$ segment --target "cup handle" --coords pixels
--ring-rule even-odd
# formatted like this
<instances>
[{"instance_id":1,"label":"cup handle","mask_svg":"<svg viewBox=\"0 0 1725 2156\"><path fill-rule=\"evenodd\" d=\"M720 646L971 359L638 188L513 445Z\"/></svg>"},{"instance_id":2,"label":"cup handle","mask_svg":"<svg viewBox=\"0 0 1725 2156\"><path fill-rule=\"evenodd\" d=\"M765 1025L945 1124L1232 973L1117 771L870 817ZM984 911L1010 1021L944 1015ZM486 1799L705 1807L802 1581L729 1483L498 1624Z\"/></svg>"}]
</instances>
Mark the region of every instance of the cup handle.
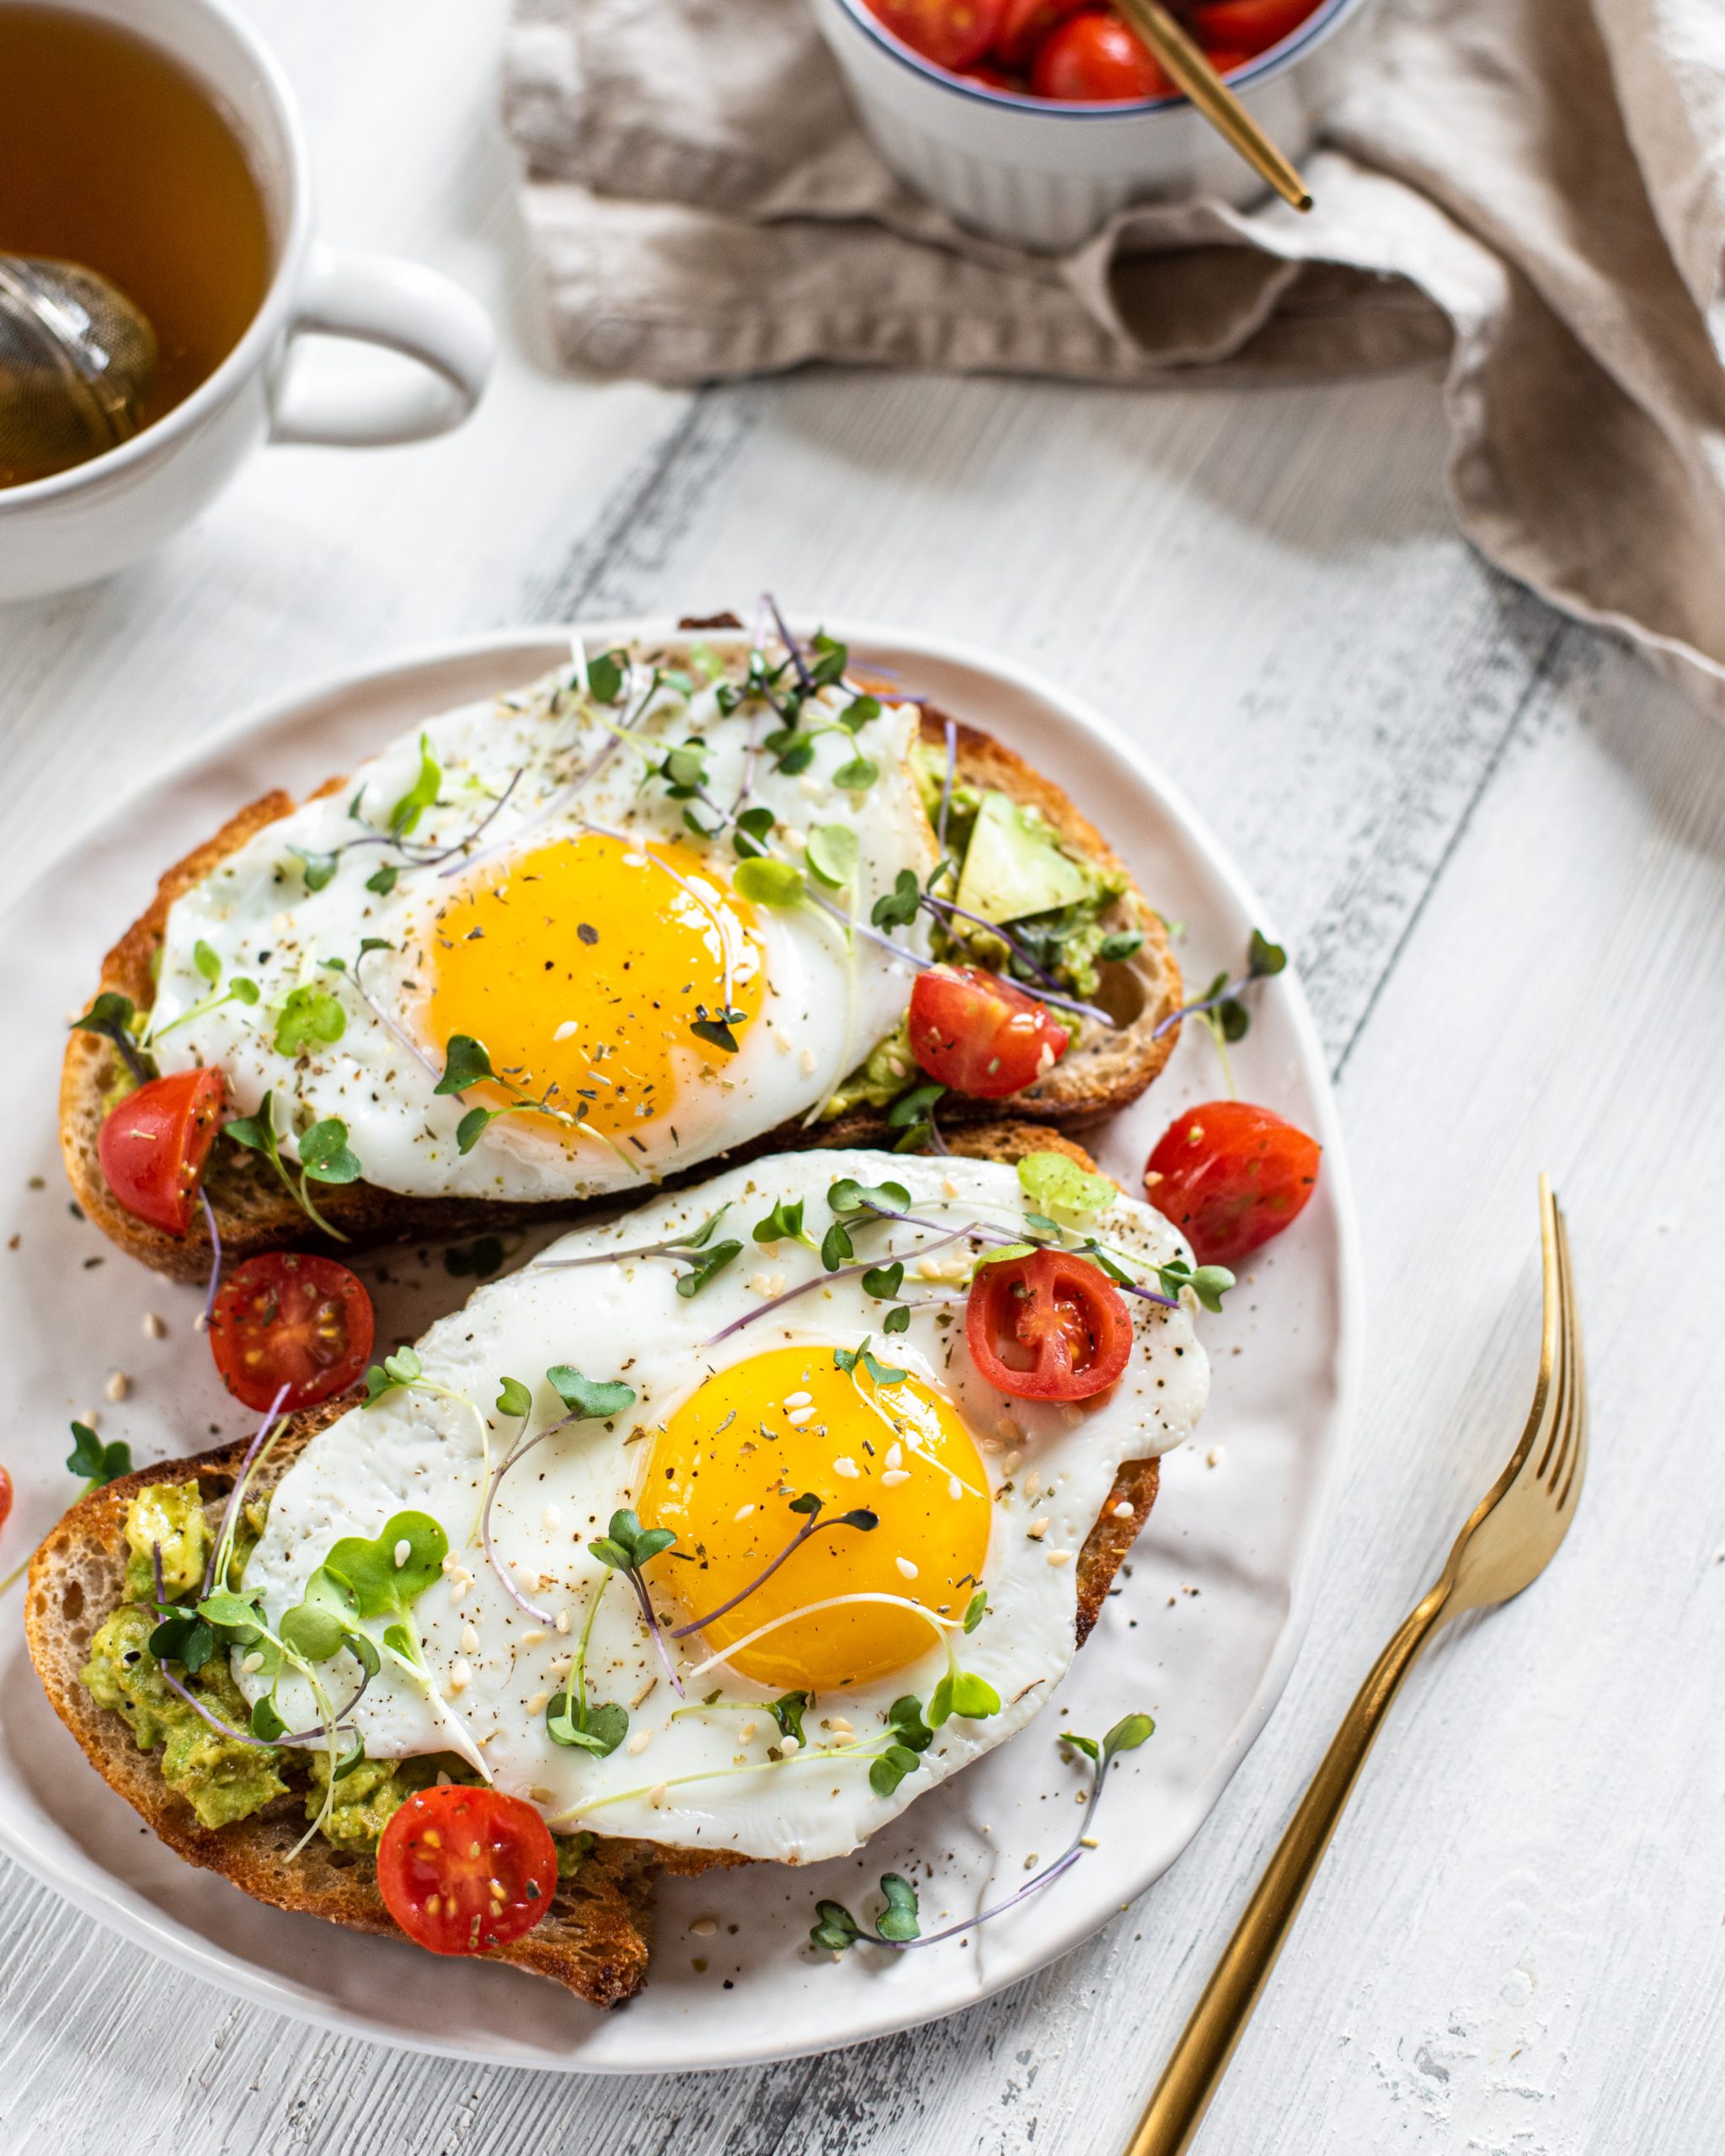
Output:
<instances>
[{"instance_id":1,"label":"cup handle","mask_svg":"<svg viewBox=\"0 0 1725 2156\"><path fill-rule=\"evenodd\" d=\"M478 402L490 370L495 342L490 320L476 299L437 272L393 257L336 251L320 246L313 250L290 324L288 351L272 391L271 441L359 447L405 443L440 435L462 424ZM382 346L418 363L414 371L390 369L374 380L326 369L294 349L294 340L310 333Z\"/></svg>"}]
</instances>

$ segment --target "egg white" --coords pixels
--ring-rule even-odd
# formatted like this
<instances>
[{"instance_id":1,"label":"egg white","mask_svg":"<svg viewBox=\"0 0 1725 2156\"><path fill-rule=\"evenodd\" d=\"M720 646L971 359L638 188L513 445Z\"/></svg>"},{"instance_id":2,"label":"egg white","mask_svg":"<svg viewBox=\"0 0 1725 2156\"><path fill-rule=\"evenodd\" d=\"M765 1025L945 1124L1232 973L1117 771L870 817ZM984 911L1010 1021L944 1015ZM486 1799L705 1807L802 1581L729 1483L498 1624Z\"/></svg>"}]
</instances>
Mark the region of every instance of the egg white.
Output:
<instances>
[{"instance_id":1,"label":"egg white","mask_svg":"<svg viewBox=\"0 0 1725 2156\"><path fill-rule=\"evenodd\" d=\"M1135 1346L1123 1378L1096 1399L1070 1406L1009 1400L980 1380L964 1342L963 1300L954 1283L922 1277L916 1253L933 1232L885 1223L859 1232L858 1258L905 1257L910 1293L927 1299L889 1343L891 1358L945 1394L979 1441L992 1494L986 1617L956 1644L962 1665L996 1687L1002 1711L981 1721L950 1720L892 1796L870 1789L868 1748L881 1742L889 1705L907 1692L927 1700L948 1665L932 1632L926 1657L878 1680L822 1694L807 1715L804 1751L774 1760L780 1733L766 1712L672 1711L718 1690L727 1701L761 1701L764 1689L721 1666L692 1679L678 1701L625 1582L611 1581L587 1657L590 1696L629 1708L629 1740L603 1760L550 1742L544 1717L605 1569L585 1546L638 1492L650 1432L715 1369L788 1345L855 1348L879 1330L884 1308L854 1279L826 1279L815 1253L787 1241L762 1254L747 1235L776 1199L800 1200L817 1243L831 1218L825 1198L835 1178L900 1182L928 1216L1012 1229L1028 1203L1011 1167L964 1159L926 1160L859 1151L777 1155L554 1244L521 1273L487 1285L418 1343L425 1376L449 1392L396 1391L375 1407L352 1411L313 1439L280 1482L243 1582L279 1618L340 1535L374 1535L403 1508L430 1513L448 1533L451 1558L414 1610L439 1698L386 1666L353 1716L371 1758L461 1750L506 1791L536 1802L560 1832L584 1829L788 1861L824 1859L853 1849L927 1790L1013 1732L1044 1704L1075 1652L1077 1556L1123 1461L1162 1453L1188 1436L1205 1404L1210 1374L1188 1310L1133 1301ZM483 1484L480 1419L494 1462L519 1427L492 1410L505 1374L536 1386L535 1428L563 1412L542 1374L558 1363L634 1387L637 1404L611 1423L583 1422L535 1448L503 1483L494 1513L497 1554L558 1625L547 1630L512 1602L473 1537ZM680 1265L660 1255L570 1267L562 1262L656 1243L728 1205L724 1225L746 1251L692 1299L676 1294ZM1106 1238L1147 1267L1189 1253L1162 1214L1124 1197L1107 1218ZM818 1278L824 1283L710 1348L711 1337L779 1289ZM312 1710L302 1684L280 1688L289 1719ZM686 1672L707 1657L697 1635L672 1650ZM261 1680L236 1671L254 1697Z\"/></svg>"},{"instance_id":2,"label":"egg white","mask_svg":"<svg viewBox=\"0 0 1725 2156\"><path fill-rule=\"evenodd\" d=\"M565 670L517 695L449 712L401 736L332 792L264 827L169 908L152 1018L152 1048L163 1070L220 1066L235 1110L251 1115L270 1091L286 1156L296 1158L296 1134L325 1118L342 1120L366 1182L404 1194L543 1202L617 1190L640 1193L659 1177L814 1111L898 1023L907 1005L911 969L814 907L756 909L766 984L759 1015L738 1030L739 1051L715 1069L686 1053L676 1103L617 1147L516 1114L496 1119L465 1156L456 1134L469 1101L436 1095L444 1044L419 1038L413 1019L433 918L476 865L489 873L592 825L647 840L687 839L683 803L656 780L643 784L647 755L613 737ZM856 911L862 921L903 868L927 873L935 844L908 761L919 723L914 706L889 706L857 734L820 734L806 772L780 773L757 742L777 722L759 704L725 715L707 680L688 698L667 687L644 702L653 664L692 665L683 651L633 654L629 693L604 717L622 717L664 750L693 734L708 742L708 792L721 805L742 796L773 811L782 856L800 861L812 827L843 825L858 841ZM338 998L346 1024L338 1041L290 1056L274 1045L283 1000L310 984ZM419 771L422 734L443 772L439 800L413 828L414 858L383 842L391 814ZM708 892L724 901L737 861L729 829L705 848ZM207 968L214 953L219 991L239 977L259 992L178 1023L212 993ZM833 773L861 751L879 766L879 779L862 794L836 787ZM833 689L805 708L804 726L833 719L849 697ZM309 889L303 860L334 855L334 873L321 889ZM741 677L746 640L718 638L730 680ZM366 889L384 863L398 870L389 893ZM927 951L920 925L897 939Z\"/></svg>"}]
</instances>

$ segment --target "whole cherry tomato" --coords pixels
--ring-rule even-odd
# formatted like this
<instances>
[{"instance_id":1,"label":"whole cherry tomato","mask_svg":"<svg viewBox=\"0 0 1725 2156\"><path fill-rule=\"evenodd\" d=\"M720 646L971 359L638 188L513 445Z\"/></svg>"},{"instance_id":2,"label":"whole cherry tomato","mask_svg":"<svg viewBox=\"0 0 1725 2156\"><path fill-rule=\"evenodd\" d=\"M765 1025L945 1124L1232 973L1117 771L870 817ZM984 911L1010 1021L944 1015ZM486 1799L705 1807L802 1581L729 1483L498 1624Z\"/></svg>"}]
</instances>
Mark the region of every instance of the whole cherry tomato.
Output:
<instances>
[{"instance_id":1,"label":"whole cherry tomato","mask_svg":"<svg viewBox=\"0 0 1725 2156\"><path fill-rule=\"evenodd\" d=\"M3 1466L0 1466L0 1530L3 1530L12 1509L14 1492L13 1481L9 1473Z\"/></svg>"},{"instance_id":2,"label":"whole cherry tomato","mask_svg":"<svg viewBox=\"0 0 1725 2156\"><path fill-rule=\"evenodd\" d=\"M1252 56L1281 41L1311 14L1319 0L1200 0L1191 19L1196 35L1220 72L1227 72L1219 56L1225 54Z\"/></svg>"},{"instance_id":3,"label":"whole cherry tomato","mask_svg":"<svg viewBox=\"0 0 1725 2156\"><path fill-rule=\"evenodd\" d=\"M1097 1267L1067 1253L1043 1249L1024 1257L985 1264L977 1272L966 1303L966 1338L973 1360L984 1380L1012 1397L1071 1401L1090 1397L1115 1381L1127 1365L1134 1336L1131 1317L1123 1298Z\"/></svg>"},{"instance_id":4,"label":"whole cherry tomato","mask_svg":"<svg viewBox=\"0 0 1725 2156\"><path fill-rule=\"evenodd\" d=\"M1316 1141L1268 1109L1236 1101L1214 1101L1193 1108L1172 1123L1149 1156L1145 1179L1148 1199L1185 1234L1199 1263L1231 1265L1279 1234L1297 1217L1315 1188L1322 1149Z\"/></svg>"},{"instance_id":5,"label":"whole cherry tomato","mask_svg":"<svg viewBox=\"0 0 1725 2156\"><path fill-rule=\"evenodd\" d=\"M993 45L1006 0L868 0L871 10L882 23L916 51L940 66L954 70L963 69L982 58Z\"/></svg>"},{"instance_id":6,"label":"whole cherry tomato","mask_svg":"<svg viewBox=\"0 0 1725 2156\"><path fill-rule=\"evenodd\" d=\"M1073 15L1054 29L1037 50L1031 70L1031 86L1035 94L1057 101L1090 102L1139 101L1171 93L1176 86L1122 20L1110 13L1087 12Z\"/></svg>"},{"instance_id":7,"label":"whole cherry tomato","mask_svg":"<svg viewBox=\"0 0 1725 2156\"><path fill-rule=\"evenodd\" d=\"M1010 982L979 968L938 966L919 974L912 990L909 1015L910 1044L919 1065L929 1075L959 1092L982 1098L1001 1098L1021 1090L1047 1073L1065 1049L1071 1034L1039 1001Z\"/></svg>"},{"instance_id":8,"label":"whole cherry tomato","mask_svg":"<svg viewBox=\"0 0 1725 2156\"><path fill-rule=\"evenodd\" d=\"M295 1252L274 1252L248 1259L228 1273L217 1294L210 1328L211 1346L219 1371L229 1391L248 1408L267 1410L286 1385L281 1412L292 1412L333 1396L355 1383L367 1365L374 1342L375 1320L370 1296L361 1282L344 1267L327 1257Z\"/></svg>"},{"instance_id":9,"label":"whole cherry tomato","mask_svg":"<svg viewBox=\"0 0 1725 2156\"><path fill-rule=\"evenodd\" d=\"M415 1792L389 1819L380 1839L377 1863L378 1889L391 1916L407 1935L435 1954L478 1954L524 1936L548 1913L558 1880L555 1842L539 1812L529 1803L491 1789L450 1785Z\"/></svg>"},{"instance_id":10,"label":"whole cherry tomato","mask_svg":"<svg viewBox=\"0 0 1725 2156\"><path fill-rule=\"evenodd\" d=\"M1007 67L1023 67L1028 64L1042 40L1056 25L1087 3L1087 0L1007 0L994 45L995 57Z\"/></svg>"},{"instance_id":11,"label":"whole cherry tomato","mask_svg":"<svg viewBox=\"0 0 1725 2156\"><path fill-rule=\"evenodd\" d=\"M151 1080L122 1099L107 1115L99 1134L98 1150L101 1170L117 1202L133 1216L176 1237L184 1236L190 1224L203 1169L220 1126L225 1086L219 1070L200 1068Z\"/></svg>"}]
</instances>

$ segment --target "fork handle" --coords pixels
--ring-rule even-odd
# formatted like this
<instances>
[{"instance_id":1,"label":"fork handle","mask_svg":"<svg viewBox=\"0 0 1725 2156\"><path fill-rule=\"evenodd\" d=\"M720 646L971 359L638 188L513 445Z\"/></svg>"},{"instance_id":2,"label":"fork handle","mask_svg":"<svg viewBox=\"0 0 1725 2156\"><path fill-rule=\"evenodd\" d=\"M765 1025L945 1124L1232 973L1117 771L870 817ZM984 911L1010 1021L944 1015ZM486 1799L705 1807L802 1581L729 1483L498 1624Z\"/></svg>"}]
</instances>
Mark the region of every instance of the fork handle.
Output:
<instances>
[{"instance_id":1,"label":"fork handle","mask_svg":"<svg viewBox=\"0 0 1725 2156\"><path fill-rule=\"evenodd\" d=\"M1356 1694L1268 1865L1168 2061L1125 2156L1182 2156L1192 2140L1290 1932L1380 1729L1407 1673L1448 1612L1451 1590L1446 1579L1431 1590L1398 1628Z\"/></svg>"}]
</instances>

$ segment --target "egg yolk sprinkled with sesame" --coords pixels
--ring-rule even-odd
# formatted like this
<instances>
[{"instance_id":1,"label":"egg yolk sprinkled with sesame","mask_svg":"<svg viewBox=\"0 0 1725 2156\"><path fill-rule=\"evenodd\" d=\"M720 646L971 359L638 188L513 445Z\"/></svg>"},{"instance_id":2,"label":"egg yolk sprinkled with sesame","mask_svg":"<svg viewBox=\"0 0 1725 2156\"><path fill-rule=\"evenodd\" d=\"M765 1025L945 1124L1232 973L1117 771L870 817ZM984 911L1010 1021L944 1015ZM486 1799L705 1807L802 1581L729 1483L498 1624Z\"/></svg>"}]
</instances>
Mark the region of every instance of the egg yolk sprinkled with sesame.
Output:
<instances>
[{"instance_id":1,"label":"egg yolk sprinkled with sesame","mask_svg":"<svg viewBox=\"0 0 1725 2156\"><path fill-rule=\"evenodd\" d=\"M756 1590L702 1630L707 1646L740 1675L769 1687L823 1691L883 1677L924 1658L938 1645L937 1628L903 1604L959 1619L985 1571L992 1518L988 1481L971 1433L950 1404L915 1374L879 1383L860 1358L851 1371L841 1368L830 1345L779 1348L736 1364L707 1379L656 1433L637 1505L644 1525L673 1529L676 1551L654 1565L654 1587L675 1597L692 1620L749 1586L809 1519L791 1501L810 1493L822 1500L817 1530ZM868 1531L837 1524L840 1515L859 1508L877 1516ZM889 1598L811 1610L810 1605L854 1594ZM749 1646L734 1644L787 1617Z\"/></svg>"},{"instance_id":2,"label":"egg yolk sprinkled with sesame","mask_svg":"<svg viewBox=\"0 0 1725 2156\"><path fill-rule=\"evenodd\" d=\"M752 907L714 881L681 849L588 831L529 851L466 880L433 919L422 946L430 990L418 1022L439 1059L453 1034L479 1040L506 1085L615 1141L675 1113L680 1094L733 1059L720 1030L735 1044L761 1006L764 973ZM469 1096L475 1103L502 1107L513 1097L500 1088L479 1086ZM540 1129L577 1134L548 1117L529 1117Z\"/></svg>"}]
</instances>

